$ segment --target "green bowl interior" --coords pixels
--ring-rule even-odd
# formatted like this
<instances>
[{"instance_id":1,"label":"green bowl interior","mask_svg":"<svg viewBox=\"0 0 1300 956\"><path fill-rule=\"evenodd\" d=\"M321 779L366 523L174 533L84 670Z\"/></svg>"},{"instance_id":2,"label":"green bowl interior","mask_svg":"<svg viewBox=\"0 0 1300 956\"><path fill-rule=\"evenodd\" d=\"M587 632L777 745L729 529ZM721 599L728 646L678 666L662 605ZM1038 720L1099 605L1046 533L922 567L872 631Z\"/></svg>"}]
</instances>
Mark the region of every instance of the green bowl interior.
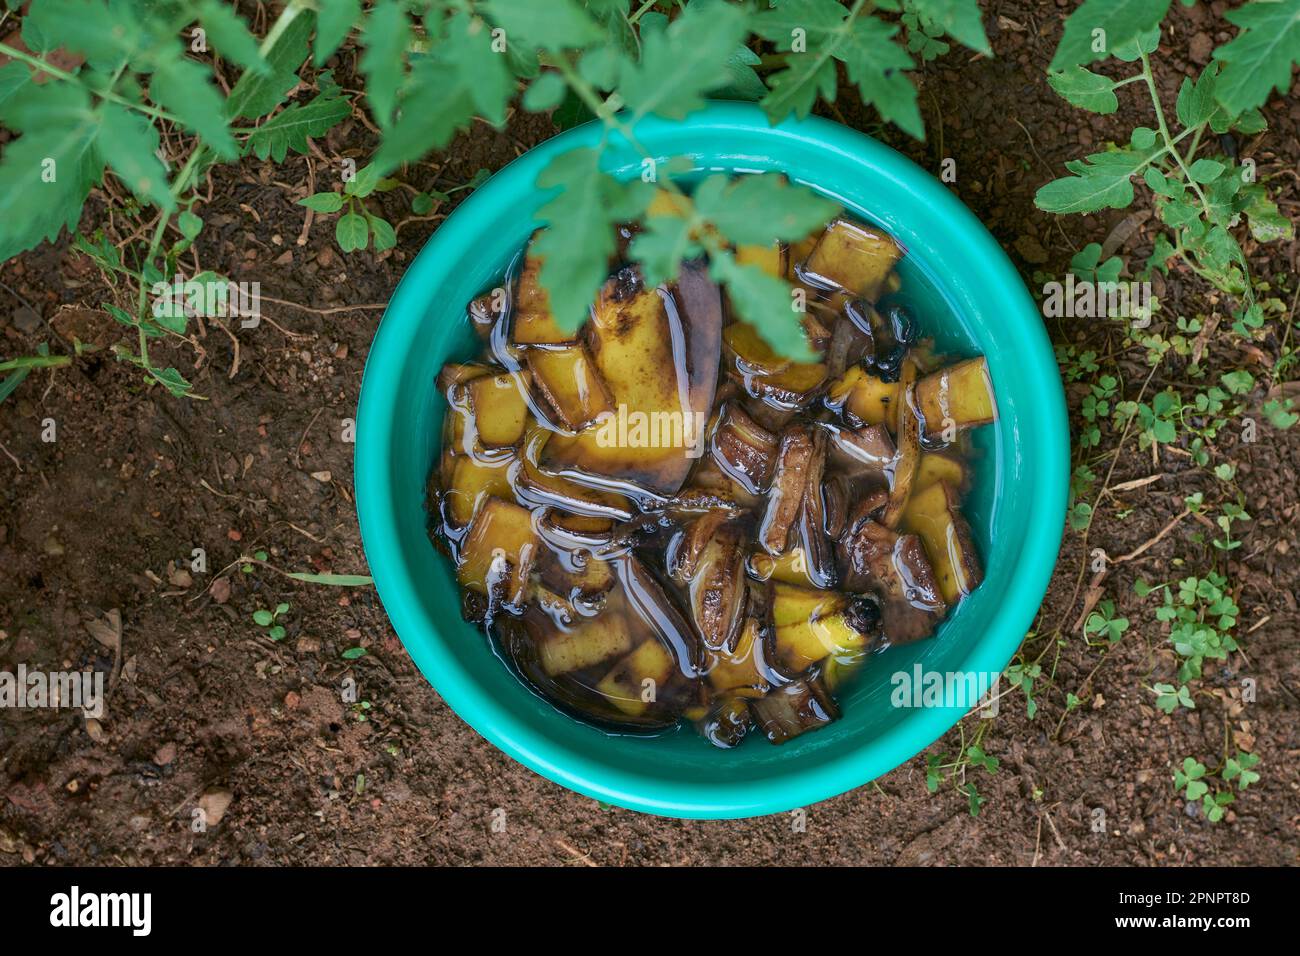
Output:
<instances>
[{"instance_id":1,"label":"green bowl interior","mask_svg":"<svg viewBox=\"0 0 1300 956\"><path fill-rule=\"evenodd\" d=\"M532 216L547 198L532 186L538 172L558 150L594 144L601 134L590 126L571 131L532 151L485 184L450 217L412 264L389 305L368 360L360 403L357 453L357 495L364 545L381 597L399 635L422 671L464 719L506 752L552 779L605 801L642 810L691 817L744 816L805 805L867 782L922 750L956 721L966 708L898 708L891 705L892 675L916 665L938 672L999 672L1014 653L1042 598L1061 535L1069 450L1061 385L1042 323L1019 278L987 232L943 187L893 150L850 130L818 119L769 127L761 113L745 105L716 105L680 124L647 119L637 126L637 138L661 160L686 155L700 172L777 171L839 200L853 215L879 224L904 243L903 294L924 328L947 354L987 356L998 403L998 420L975 433L974 483L964 506L985 565L985 582L948 617L934 639L875 656L841 695L844 718L827 728L778 748L757 740L729 752L712 748L687 727L658 737L612 736L560 713L521 684L478 630L461 620L452 567L427 541L423 489L438 450L444 404L433 383L443 362L473 356L478 346L464 319L465 302L494 283L537 225ZM604 152L604 168L620 178L641 175L641 156L617 140Z\"/></svg>"}]
</instances>

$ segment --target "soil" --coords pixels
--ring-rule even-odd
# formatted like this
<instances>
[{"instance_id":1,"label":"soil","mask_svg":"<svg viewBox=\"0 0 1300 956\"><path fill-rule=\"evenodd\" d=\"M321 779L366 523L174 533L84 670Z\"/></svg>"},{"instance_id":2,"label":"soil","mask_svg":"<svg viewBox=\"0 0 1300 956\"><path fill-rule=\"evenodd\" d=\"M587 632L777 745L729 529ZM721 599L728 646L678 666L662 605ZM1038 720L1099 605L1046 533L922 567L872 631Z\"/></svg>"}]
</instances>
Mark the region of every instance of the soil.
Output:
<instances>
[{"instance_id":1,"label":"soil","mask_svg":"<svg viewBox=\"0 0 1300 956\"><path fill-rule=\"evenodd\" d=\"M402 223L396 250L341 255L329 220L306 225L299 199L349 155L363 163L375 140L357 117L302 156L217 169L194 263L262 286L264 317L259 329L196 327L191 343L158 351L193 380L204 401L173 400L102 350L61 369L33 374L0 408L0 669L102 669L110 687L106 714L93 723L69 711L0 710L0 863L309 864L1295 864L1300 820L1297 517L1300 427L1241 445L1231 427L1218 440L1216 461L1234 461L1252 520L1239 526L1244 545L1223 560L1190 518L1089 592L1091 548L1124 555L1158 535L1195 490L1218 502L1224 490L1179 447L1139 453L1131 437L1114 461L1110 487L1156 475L1154 482L1105 495L1087 539L1068 529L1036 633L1061 638L1045 656L1034 720L1018 691L1007 696L982 741L1000 769L967 771L987 801L977 817L951 782L929 794L923 754L864 788L808 808L803 832L791 814L734 822L677 822L606 807L554 785L509 760L463 724L416 671L370 589L301 585L260 566L245 574L232 561L261 549L279 569L366 573L355 516L345 419L353 417L366 353L388 295L441 216ZM937 173L945 157L956 160L955 191L990 228L1035 288L1035 272L1063 273L1078 246L1114 234L1120 253L1143 262L1155 235L1148 221L1131 231L1130 210L1062 220L1035 211L1031 196L1069 160L1147 121L1138 87L1123 88L1119 114L1098 118L1063 105L1044 80L1067 3L987 3L993 60L958 49L921 71L927 143L916 143L844 101L825 113L883 138ZM0 348L7 356L66 349L71 335L109 345L120 332L100 309L111 290L65 240L0 266ZM1147 687L1175 673L1166 630L1131 585L1216 565L1237 587L1242 650L1207 671L1195 710L1162 715ZM518 115L501 132L479 123L442 154L404 174L416 188L450 188L552 136L550 121ZM1171 768L1189 755L1215 765L1228 740L1261 756L1261 780L1215 825L1173 792ZM1277 189L1284 213L1300 205L1300 102L1276 96L1265 110L1270 130L1239 147ZM1157 63L1166 104L1227 35L1206 5L1172 8ZM1053 337L1113 357L1133 398L1150 368L1101 323L1064 319ZM1160 289L1158 328L1225 309L1201 282L1175 267ZM1089 598L1109 597L1132 626L1110 651L1087 646L1075 623ZM1253 271L1290 303L1300 243L1247 246ZM1274 338L1247 349L1220 340L1206 355L1207 381L1243 365L1263 377L1282 348ZM278 643L251 621L254 610L289 603ZM1158 368L1148 388L1184 382L1180 358ZM410 201L400 190L373 200L398 222ZM124 222L105 223L100 195L82 222L128 233ZM340 702L344 679L355 679L369 710ZM963 744L956 729L928 752L955 754ZM100 621L120 614L120 655ZM206 549L207 573L189 572L193 548ZM211 825L196 833L194 809L202 804ZM1243 679L1256 681L1257 701L1242 701ZM354 645L369 651L358 661L340 657ZM356 65L350 51L337 66L343 76ZM1063 718L1067 692L1083 703ZM52 418L57 440L41 440Z\"/></svg>"}]
</instances>

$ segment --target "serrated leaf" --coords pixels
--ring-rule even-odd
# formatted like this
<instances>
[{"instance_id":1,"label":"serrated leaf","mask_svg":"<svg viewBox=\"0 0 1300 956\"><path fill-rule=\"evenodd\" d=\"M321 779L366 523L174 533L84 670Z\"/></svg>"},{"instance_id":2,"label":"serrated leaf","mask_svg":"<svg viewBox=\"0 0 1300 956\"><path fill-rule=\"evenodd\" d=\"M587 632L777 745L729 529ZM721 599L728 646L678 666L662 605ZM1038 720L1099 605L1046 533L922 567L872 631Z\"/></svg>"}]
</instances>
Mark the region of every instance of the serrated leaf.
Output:
<instances>
[{"instance_id":1,"label":"serrated leaf","mask_svg":"<svg viewBox=\"0 0 1300 956\"><path fill-rule=\"evenodd\" d=\"M1072 175L1049 182L1038 190L1035 196L1035 205L1045 211L1059 213L1088 213L1104 208L1123 208L1132 203L1134 194L1130 177L1142 171L1154 157L1164 152L1159 147L1148 150L1125 149L1092 154L1082 160L1073 160L1065 165Z\"/></svg>"},{"instance_id":2,"label":"serrated leaf","mask_svg":"<svg viewBox=\"0 0 1300 956\"><path fill-rule=\"evenodd\" d=\"M837 78L835 62L830 58L823 59L802 54L787 56L787 67L770 76L768 80L770 91L760 103L772 123L777 123L792 114L801 119L808 116L819 97L832 101L836 96Z\"/></svg>"},{"instance_id":3,"label":"serrated leaf","mask_svg":"<svg viewBox=\"0 0 1300 956\"><path fill-rule=\"evenodd\" d=\"M336 192L324 192L311 195L299 200L297 204L301 205L320 213L331 213L336 212L343 207L343 196Z\"/></svg>"},{"instance_id":4,"label":"serrated leaf","mask_svg":"<svg viewBox=\"0 0 1300 956\"><path fill-rule=\"evenodd\" d=\"M316 38L314 48L314 63L319 68L339 48L361 16L361 5L359 0L319 0L318 5Z\"/></svg>"},{"instance_id":5,"label":"serrated leaf","mask_svg":"<svg viewBox=\"0 0 1300 956\"><path fill-rule=\"evenodd\" d=\"M1300 0L1269 0L1269 2L1252 2L1225 14L1226 19L1242 29L1236 38L1215 50L1213 57L1224 64L1216 89L1216 97L1234 117L1249 108L1263 105L1274 89L1284 94L1291 88L1293 64L1300 62Z\"/></svg>"},{"instance_id":6,"label":"serrated leaf","mask_svg":"<svg viewBox=\"0 0 1300 956\"><path fill-rule=\"evenodd\" d=\"M1214 96L1217 79L1217 65L1212 63L1203 70L1195 82L1185 77L1181 84L1176 102L1176 114L1183 127L1193 127L1210 120L1219 108Z\"/></svg>"},{"instance_id":7,"label":"serrated leaf","mask_svg":"<svg viewBox=\"0 0 1300 956\"><path fill-rule=\"evenodd\" d=\"M556 324L563 330L576 330L587 317L590 305L608 274L608 261L615 248L614 224L637 216L648 203L653 187L642 182L621 184L600 169L598 149L578 149L556 155L538 177L539 188L560 191L538 211L537 218L547 224L533 244L543 262L539 277L548 294Z\"/></svg>"},{"instance_id":8,"label":"serrated leaf","mask_svg":"<svg viewBox=\"0 0 1300 956\"><path fill-rule=\"evenodd\" d=\"M741 46L728 57L726 67L729 77L727 85L711 92L711 96L716 98L758 102L767 94L767 88L754 68L761 63L761 58L747 47Z\"/></svg>"},{"instance_id":9,"label":"serrated leaf","mask_svg":"<svg viewBox=\"0 0 1300 956\"><path fill-rule=\"evenodd\" d=\"M729 300L744 321L752 325L765 341L780 354L799 361L809 361L815 358L808 345L798 311L794 310L791 285L783 279L773 276L758 265L738 263L728 250L716 250L710 255L709 272L714 280L725 286Z\"/></svg>"},{"instance_id":10,"label":"serrated leaf","mask_svg":"<svg viewBox=\"0 0 1300 956\"><path fill-rule=\"evenodd\" d=\"M368 226L365 218L354 212L348 212L336 221L335 237L340 247L344 253L366 248L368 236Z\"/></svg>"},{"instance_id":11,"label":"serrated leaf","mask_svg":"<svg viewBox=\"0 0 1300 956\"><path fill-rule=\"evenodd\" d=\"M575 0L546 0L545 4L532 0L490 0L484 6L492 21L505 30L507 45L521 46L530 50L541 49L556 51L584 47L602 39L602 29Z\"/></svg>"},{"instance_id":12,"label":"serrated leaf","mask_svg":"<svg viewBox=\"0 0 1300 956\"><path fill-rule=\"evenodd\" d=\"M403 4L397 0L379 0L372 9L363 29L365 51L358 65L366 80L366 94L372 114L381 127L391 126L399 88L406 77L406 55L411 36L410 23Z\"/></svg>"},{"instance_id":13,"label":"serrated leaf","mask_svg":"<svg viewBox=\"0 0 1300 956\"><path fill-rule=\"evenodd\" d=\"M249 32L244 21L237 13L232 4L218 0L203 0L198 6L199 20L211 44L223 57L255 72L264 73L269 69L260 52L258 43Z\"/></svg>"},{"instance_id":14,"label":"serrated leaf","mask_svg":"<svg viewBox=\"0 0 1300 956\"><path fill-rule=\"evenodd\" d=\"M12 120L7 110L8 104L22 101L28 91L34 87L34 71L25 64L15 60L0 66L0 121L16 129L23 128Z\"/></svg>"},{"instance_id":15,"label":"serrated leaf","mask_svg":"<svg viewBox=\"0 0 1300 956\"><path fill-rule=\"evenodd\" d=\"M159 131L143 116L115 103L104 103L100 108L100 122L99 139L96 143L100 155L126 187L139 199L168 211L175 206L162 161L155 154L159 145Z\"/></svg>"},{"instance_id":16,"label":"serrated leaf","mask_svg":"<svg viewBox=\"0 0 1300 956\"><path fill-rule=\"evenodd\" d=\"M1115 82L1107 77L1092 72L1080 66L1069 66L1064 72L1048 73L1048 81L1054 90L1072 105L1099 114L1107 114L1115 112L1118 108L1118 99L1114 91Z\"/></svg>"},{"instance_id":17,"label":"serrated leaf","mask_svg":"<svg viewBox=\"0 0 1300 956\"><path fill-rule=\"evenodd\" d=\"M477 113L496 126L504 122L505 108L514 91L514 81L502 56L491 49L491 34L485 23L460 14L451 20L449 37L438 43L429 55L414 62L409 93L403 98L397 120L388 132L374 158L374 163L384 175L404 162L415 160L429 151L446 145L458 129L467 125Z\"/></svg>"},{"instance_id":18,"label":"serrated leaf","mask_svg":"<svg viewBox=\"0 0 1300 956\"><path fill-rule=\"evenodd\" d=\"M34 0L23 20L23 38L29 49L38 53L48 53L59 48L84 54L88 64L101 72L111 75L139 50L145 39L140 15L123 10L116 4L114 10L102 0Z\"/></svg>"},{"instance_id":19,"label":"serrated leaf","mask_svg":"<svg viewBox=\"0 0 1300 956\"><path fill-rule=\"evenodd\" d=\"M32 128L6 145L0 155L0 262L33 247L43 239L55 239L63 227L74 228L89 190L102 179L103 163L95 146L100 126L97 117L90 111L88 98L80 88L73 88L70 94L64 93L63 110L48 117L45 125Z\"/></svg>"},{"instance_id":20,"label":"serrated leaf","mask_svg":"<svg viewBox=\"0 0 1300 956\"><path fill-rule=\"evenodd\" d=\"M1159 24L1167 12L1171 0L1086 0L1067 18L1061 41L1048 68L1053 71L1060 71L1071 65L1086 64L1105 57ZM1103 50L1094 50L1094 30L1104 30Z\"/></svg>"},{"instance_id":21,"label":"serrated leaf","mask_svg":"<svg viewBox=\"0 0 1300 956\"><path fill-rule=\"evenodd\" d=\"M336 94L323 93L304 104L291 104L250 133L245 146L260 159L272 158L277 162L282 162L290 149L301 154L309 153L308 137L321 137L351 113L351 106L345 98Z\"/></svg>"},{"instance_id":22,"label":"serrated leaf","mask_svg":"<svg viewBox=\"0 0 1300 956\"><path fill-rule=\"evenodd\" d=\"M918 108L916 88L906 74L914 65L911 57L892 40L899 28L876 18L859 16L853 23L847 41L836 50L835 55L845 63L849 79L858 87L863 99L875 107L883 119L894 124L917 139L924 139L924 124Z\"/></svg>"},{"instance_id":23,"label":"serrated leaf","mask_svg":"<svg viewBox=\"0 0 1300 956\"><path fill-rule=\"evenodd\" d=\"M643 228L634 238L629 247L629 255L640 264L646 285L656 286L673 278L678 274L682 260L700 255L700 248L690 237L690 224L686 219L676 216L655 216L647 220Z\"/></svg>"},{"instance_id":24,"label":"serrated leaf","mask_svg":"<svg viewBox=\"0 0 1300 956\"><path fill-rule=\"evenodd\" d=\"M725 63L746 35L746 14L742 8L721 4L692 4L665 29L643 39L642 57L639 62L625 66L618 90L627 107L638 117L653 113L669 119L679 119L704 106L704 95L727 84L731 76Z\"/></svg>"},{"instance_id":25,"label":"serrated leaf","mask_svg":"<svg viewBox=\"0 0 1300 956\"><path fill-rule=\"evenodd\" d=\"M225 115L231 118L257 119L270 113L299 82L297 71L308 55L308 41L314 25L314 17L310 11L300 8L264 56L267 68L264 73L249 71L243 74L232 89L225 103Z\"/></svg>"},{"instance_id":26,"label":"serrated leaf","mask_svg":"<svg viewBox=\"0 0 1300 956\"><path fill-rule=\"evenodd\" d=\"M981 11L977 0L926 0L917 4L927 23L938 28L964 45L986 55L991 55L992 51L983 27Z\"/></svg>"},{"instance_id":27,"label":"serrated leaf","mask_svg":"<svg viewBox=\"0 0 1300 956\"><path fill-rule=\"evenodd\" d=\"M732 179L722 176L710 177L696 189L694 200L698 212L713 225L732 243L738 245L768 245L778 241L791 241L802 239L834 217L842 207L805 187L790 184L783 175L767 173L747 175Z\"/></svg>"},{"instance_id":28,"label":"serrated leaf","mask_svg":"<svg viewBox=\"0 0 1300 956\"><path fill-rule=\"evenodd\" d=\"M234 159L238 154L238 150L228 128L226 119L228 102L224 102L208 70L195 61L178 54L167 57L160 62L151 79L149 93L151 99L178 117L182 123L223 159Z\"/></svg>"},{"instance_id":29,"label":"serrated leaf","mask_svg":"<svg viewBox=\"0 0 1300 956\"><path fill-rule=\"evenodd\" d=\"M770 91L761 103L771 122L777 122L792 114L799 118L807 117L819 96L829 99L835 98L837 83L836 69L833 59L835 49L848 36L845 21L848 10L835 0L777 0L773 8L761 11L753 20L753 30L776 45L777 50L786 54L784 68L768 77ZM794 45L797 40L807 45L803 52L794 52Z\"/></svg>"}]
</instances>

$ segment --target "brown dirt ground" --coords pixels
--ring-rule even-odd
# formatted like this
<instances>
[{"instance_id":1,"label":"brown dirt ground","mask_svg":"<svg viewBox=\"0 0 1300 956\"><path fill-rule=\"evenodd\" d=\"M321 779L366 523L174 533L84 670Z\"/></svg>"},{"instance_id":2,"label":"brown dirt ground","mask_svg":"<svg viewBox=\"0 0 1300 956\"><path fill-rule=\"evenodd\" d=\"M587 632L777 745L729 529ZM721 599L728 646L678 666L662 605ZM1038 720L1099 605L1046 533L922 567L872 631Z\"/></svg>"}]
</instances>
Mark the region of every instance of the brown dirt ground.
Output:
<instances>
[{"instance_id":1,"label":"brown dirt ground","mask_svg":"<svg viewBox=\"0 0 1300 956\"><path fill-rule=\"evenodd\" d=\"M351 446L340 439L340 420L353 415L367 349L381 312L356 305L382 303L437 221L404 223L397 250L341 256L326 222L305 231L301 197L327 157L367 155L374 141L357 120L318 143L319 155L216 171L197 253L203 267L261 282L263 294L312 308L263 303L272 324L228 335L212 327L169 355L209 401L178 401L142 388L138 374L101 352L54 373L35 374L0 409L0 667L113 669L113 656L87 634L85 619L116 607L122 613L122 669L98 729L65 712L0 712L0 863L293 864L817 864L1295 864L1298 801L1297 508L1300 432L1266 432L1254 446L1221 440L1218 460L1236 461L1251 514L1227 570L1239 589L1244 650L1207 673L1197 711L1162 716L1143 687L1174 672L1161 627L1131 590L1136 573L1158 580L1178 557L1200 570L1215 559L1190 520L1103 585L1134 626L1109 655L1088 648L1071 628L1082 606L1080 535L1067 532L1039 631L1065 626L1054 685L1041 688L1041 713L1031 722L1019 697L1009 697L983 742L1003 767L976 780L988 803L976 819L951 786L929 795L921 756L866 787L809 809L806 833L794 834L787 815L733 822L675 822L602 807L515 765L465 726L416 672L371 591L301 586L268 572L212 577L241 554L264 547L278 566L365 573L352 498ZM1066 3L993 3L986 19L997 57L986 61L959 49L924 70L922 98L931 139L918 145L842 104L828 113L883 137L933 170L946 155L957 159L958 191L1025 271L1063 272L1075 247L1105 237L1126 213L1060 221L1033 210L1032 193L1068 160L1143 121L1137 87L1125 88L1119 115L1099 119L1063 106L1043 79ZM62 242L0 267L0 329L5 354L27 354L61 334L110 343L117 332L100 311L102 280ZM1151 538L1198 488L1217 501L1214 479L1174 449L1139 455L1131 442L1118 457L1111 484L1158 474L1157 482L1104 503L1086 545L1122 555ZM1198 818L1170 789L1170 764L1189 754L1214 762L1227 732L1262 755L1262 779L1218 826ZM499 133L481 124L406 179L420 188L464 183L481 166L494 170L553 132L548 122L523 117ZM1284 212L1297 209L1300 103L1276 97L1266 110L1271 130L1241 148L1279 188ZM1159 63L1166 100L1222 36L1209 10L1173 7ZM1202 284L1175 270L1161 291L1162 319L1216 311ZM1255 274L1292 290L1300 245L1250 249ZM1273 361L1280 343L1268 339L1256 354L1225 344L1207 360L1211 373ZM201 794L225 790L234 797L220 824L194 834L190 815ZM249 621L253 610L289 601L286 640L273 644ZM1112 330L1080 323L1052 333L1107 354L1120 346ZM351 675L374 706L364 724L345 709L335 688ZM211 570L191 585L167 572L202 545ZM1147 374L1139 349L1116 355L1131 397ZM1141 228L1120 249L1138 262L1150 251L1151 233ZM1258 703L1242 705L1234 696L1244 676L1258 680ZM1180 359L1161 366L1151 388L1180 380ZM1088 702L1057 729L1067 690ZM340 651L359 642L370 649L360 662L341 661ZM377 201L399 219L406 200L388 194ZM57 442L40 441L42 419L57 420ZM1092 832L1094 808L1107 813L1105 833ZM495 808L506 811L505 833L490 828ZM959 748L956 731L930 752Z\"/></svg>"}]
</instances>

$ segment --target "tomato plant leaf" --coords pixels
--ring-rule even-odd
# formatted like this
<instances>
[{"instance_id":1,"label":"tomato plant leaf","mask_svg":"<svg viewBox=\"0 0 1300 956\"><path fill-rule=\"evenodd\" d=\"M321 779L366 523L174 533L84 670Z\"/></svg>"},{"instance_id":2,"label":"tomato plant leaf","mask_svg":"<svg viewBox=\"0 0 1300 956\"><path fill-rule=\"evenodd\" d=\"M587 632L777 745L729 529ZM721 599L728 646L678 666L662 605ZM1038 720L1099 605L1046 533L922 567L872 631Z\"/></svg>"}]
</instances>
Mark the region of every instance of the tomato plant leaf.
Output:
<instances>
[{"instance_id":1,"label":"tomato plant leaf","mask_svg":"<svg viewBox=\"0 0 1300 956\"><path fill-rule=\"evenodd\" d=\"M1273 90L1284 93L1290 89L1293 65L1300 61L1300 0L1269 0L1269 2L1252 2L1224 14L1227 20L1242 28L1236 38L1215 50L1213 56L1224 65L1215 95L1232 116L1236 116L1248 108L1262 106Z\"/></svg>"},{"instance_id":2,"label":"tomato plant leaf","mask_svg":"<svg viewBox=\"0 0 1300 956\"><path fill-rule=\"evenodd\" d=\"M1086 0L1067 18L1061 41L1048 68L1053 71L1060 71L1071 65L1086 64L1115 53L1160 23L1168 10L1171 0Z\"/></svg>"}]
</instances>

